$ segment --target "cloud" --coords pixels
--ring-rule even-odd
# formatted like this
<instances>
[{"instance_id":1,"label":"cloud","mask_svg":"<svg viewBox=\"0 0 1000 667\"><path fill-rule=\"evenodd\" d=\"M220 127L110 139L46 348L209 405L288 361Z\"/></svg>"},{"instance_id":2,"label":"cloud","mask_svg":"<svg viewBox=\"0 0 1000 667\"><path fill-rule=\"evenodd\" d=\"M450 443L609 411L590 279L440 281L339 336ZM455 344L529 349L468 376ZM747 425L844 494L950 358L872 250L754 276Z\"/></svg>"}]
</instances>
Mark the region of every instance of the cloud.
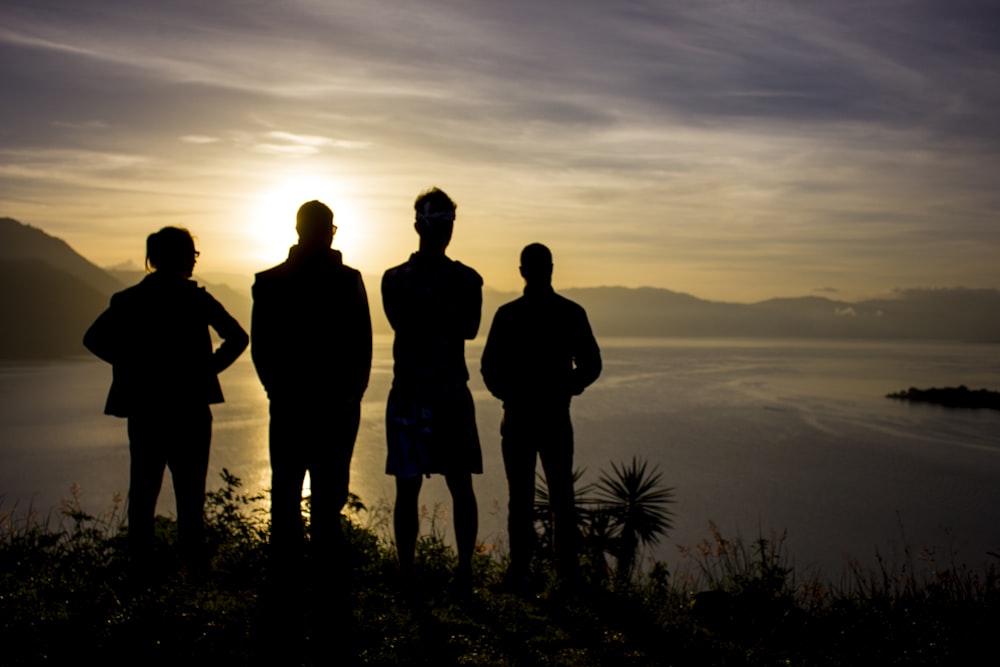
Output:
<instances>
[{"instance_id":1,"label":"cloud","mask_svg":"<svg viewBox=\"0 0 1000 667\"><path fill-rule=\"evenodd\" d=\"M221 140L217 137L214 137L202 135L186 135L181 137L180 136L180 141L187 143L199 145L204 145L217 143Z\"/></svg>"},{"instance_id":2,"label":"cloud","mask_svg":"<svg viewBox=\"0 0 1000 667\"><path fill-rule=\"evenodd\" d=\"M28 151L10 150L0 150L0 176L37 179L50 181L89 182L96 178L113 177L132 171L148 162L148 157L108 152L49 149Z\"/></svg>"},{"instance_id":3,"label":"cloud","mask_svg":"<svg viewBox=\"0 0 1000 667\"><path fill-rule=\"evenodd\" d=\"M994 174L1000 172L1000 49L1000 10L988 2L807 3L716 0L673 3L539 2L457 3L448 0L278 3L102 0L7 0L0 9L0 84L5 96L0 201L10 201L53 176L118 191L165 178L174 194L197 195L195 206L224 208L240 189L262 187L275 166L357 178L374 208L394 209L399 193L431 180L462 193L463 211L479 210L513 236L544 234L593 263L593 274L656 285L677 279L683 267L693 283L667 285L694 292L705 277L749 290L795 285L835 284L848 295L866 281L889 287L930 271L932 284L1000 281L988 258L1000 251ZM99 178L78 156L142 156L126 179ZM496 245L488 239L479 245L483 263Z\"/></svg>"},{"instance_id":4,"label":"cloud","mask_svg":"<svg viewBox=\"0 0 1000 667\"><path fill-rule=\"evenodd\" d=\"M0 43L4 43L19 47L24 47L33 50L42 50L64 52L74 55L91 56L96 54L85 48L68 43L64 43L23 33L8 29L0 28Z\"/></svg>"},{"instance_id":5,"label":"cloud","mask_svg":"<svg viewBox=\"0 0 1000 667\"><path fill-rule=\"evenodd\" d=\"M271 131L264 134L264 139L272 146L277 145L292 148L309 149L316 152L325 147L331 147L347 149L356 149L368 147L368 142L341 140L323 136L297 134L284 131Z\"/></svg>"},{"instance_id":6,"label":"cloud","mask_svg":"<svg viewBox=\"0 0 1000 667\"><path fill-rule=\"evenodd\" d=\"M309 135L277 130L255 131L240 131L227 132L228 142L239 149L272 155L302 156L302 157L319 155L327 149L357 150L369 147L370 142L340 139L317 135Z\"/></svg>"},{"instance_id":7,"label":"cloud","mask_svg":"<svg viewBox=\"0 0 1000 667\"><path fill-rule=\"evenodd\" d=\"M381 106L382 115L426 117L444 109L461 126L463 110L470 124L493 121L507 129L524 124L589 132L624 126L654 134L666 126L763 126L771 132L800 131L833 123L890 123L935 134L975 133L995 139L995 123L971 124L957 121L985 117L999 93L981 83L995 76L996 53L963 42L960 28L976 33L975 25L962 23L941 35L942 12L922 1L840 10L818 4L710 2L618 7L582 2L569 12L557 4L513 2L500 7L433 2L401 7L375 1L362 8L335 3L281 7L281 11L225 1L208 8L185 2L138 4L106 1L64 7L66 15L42 14L19 2L1 41L24 48L67 51L176 84L195 84L263 96L316 101L333 98L349 112ZM969 69L970 58L991 57L991 66ZM400 103L386 108L387 98Z\"/></svg>"}]
</instances>

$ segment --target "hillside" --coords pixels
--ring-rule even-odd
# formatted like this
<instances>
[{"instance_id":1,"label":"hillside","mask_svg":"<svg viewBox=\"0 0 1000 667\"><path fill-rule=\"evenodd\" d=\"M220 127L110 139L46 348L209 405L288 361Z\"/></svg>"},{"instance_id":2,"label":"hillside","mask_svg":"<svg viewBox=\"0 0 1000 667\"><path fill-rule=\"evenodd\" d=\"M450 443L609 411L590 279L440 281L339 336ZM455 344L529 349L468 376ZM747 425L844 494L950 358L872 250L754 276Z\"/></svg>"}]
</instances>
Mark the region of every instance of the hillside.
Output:
<instances>
[{"instance_id":1,"label":"hillside","mask_svg":"<svg viewBox=\"0 0 1000 667\"><path fill-rule=\"evenodd\" d=\"M741 304L705 301L689 295L653 288L602 287L560 290L565 295L586 307L596 335L655 337L738 337L917 340L951 340L977 342L1000 342L1000 291L993 289L917 289L898 291L890 298L851 303L816 297L774 299L752 304Z\"/></svg>"},{"instance_id":2,"label":"hillside","mask_svg":"<svg viewBox=\"0 0 1000 667\"><path fill-rule=\"evenodd\" d=\"M107 297L90 285L37 259L0 260L0 305L5 325L0 330L0 358L46 358L80 354L86 351L82 344L82 337L88 326L107 304ZM24 288L30 284L30 291Z\"/></svg>"},{"instance_id":3,"label":"hillside","mask_svg":"<svg viewBox=\"0 0 1000 667\"><path fill-rule=\"evenodd\" d=\"M108 295L123 288L122 283L80 255L63 240L49 235L40 229L19 222L11 218L0 218L0 261L21 260L38 260L88 285L99 293Z\"/></svg>"}]
</instances>

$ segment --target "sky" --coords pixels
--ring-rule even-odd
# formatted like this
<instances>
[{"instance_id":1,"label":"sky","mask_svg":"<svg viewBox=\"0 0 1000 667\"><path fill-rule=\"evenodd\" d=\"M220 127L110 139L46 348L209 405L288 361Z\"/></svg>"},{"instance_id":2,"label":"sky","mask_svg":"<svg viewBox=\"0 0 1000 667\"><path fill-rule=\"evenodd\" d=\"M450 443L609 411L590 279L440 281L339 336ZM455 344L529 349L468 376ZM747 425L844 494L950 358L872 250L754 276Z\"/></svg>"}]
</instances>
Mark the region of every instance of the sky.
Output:
<instances>
[{"instance_id":1,"label":"sky","mask_svg":"<svg viewBox=\"0 0 1000 667\"><path fill-rule=\"evenodd\" d=\"M677 0L673 1L387 0L3 0L0 10L0 213L59 236L97 265L142 264L145 235L165 225L186 225L198 238L199 272L250 275L283 260L294 237L294 213L300 203L317 198L333 207L344 261L375 277L416 250L412 200L431 185L445 189L459 205L450 256L476 268L494 289L519 290L518 253L527 242L544 242L554 251L556 288L609 285L662 287L713 300L749 302L780 296L822 295L851 301L914 287L1000 287L1000 3L959 0Z\"/></svg>"}]
</instances>

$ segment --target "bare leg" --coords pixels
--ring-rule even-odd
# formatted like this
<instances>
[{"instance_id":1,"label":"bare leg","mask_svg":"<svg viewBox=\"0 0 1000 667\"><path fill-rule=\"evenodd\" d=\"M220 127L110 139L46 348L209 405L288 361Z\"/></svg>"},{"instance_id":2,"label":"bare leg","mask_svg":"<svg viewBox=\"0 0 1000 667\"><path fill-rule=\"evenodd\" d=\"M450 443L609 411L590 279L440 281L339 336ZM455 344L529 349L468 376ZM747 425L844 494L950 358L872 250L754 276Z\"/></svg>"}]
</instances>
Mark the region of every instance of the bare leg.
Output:
<instances>
[{"instance_id":1,"label":"bare leg","mask_svg":"<svg viewBox=\"0 0 1000 667\"><path fill-rule=\"evenodd\" d=\"M419 494L422 484L422 478L418 476L414 478L396 478L396 498L394 510L394 524L399 570L401 579L405 581L412 578L416 544L419 528L419 515L418 502Z\"/></svg>"},{"instance_id":2,"label":"bare leg","mask_svg":"<svg viewBox=\"0 0 1000 667\"><path fill-rule=\"evenodd\" d=\"M454 524L455 536L458 555L458 565L456 573L459 578L471 580L471 565L476 543L478 531L478 510L476 498L474 492L470 473L446 475L446 481L453 500Z\"/></svg>"}]
</instances>

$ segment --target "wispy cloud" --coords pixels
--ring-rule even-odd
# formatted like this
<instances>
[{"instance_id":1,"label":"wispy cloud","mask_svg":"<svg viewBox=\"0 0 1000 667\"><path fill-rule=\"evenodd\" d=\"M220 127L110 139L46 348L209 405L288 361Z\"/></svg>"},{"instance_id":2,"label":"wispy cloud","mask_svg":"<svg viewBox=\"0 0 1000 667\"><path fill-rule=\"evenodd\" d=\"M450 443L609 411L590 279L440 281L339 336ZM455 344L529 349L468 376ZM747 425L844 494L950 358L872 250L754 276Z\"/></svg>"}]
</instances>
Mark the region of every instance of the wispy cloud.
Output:
<instances>
[{"instance_id":1,"label":"wispy cloud","mask_svg":"<svg viewBox=\"0 0 1000 667\"><path fill-rule=\"evenodd\" d=\"M266 152L288 152L300 154L317 154L324 148L359 149L368 146L368 142L340 140L322 136L297 134L284 131L271 131L264 134L261 141L257 142L257 149Z\"/></svg>"},{"instance_id":2,"label":"wispy cloud","mask_svg":"<svg viewBox=\"0 0 1000 667\"><path fill-rule=\"evenodd\" d=\"M19 178L46 180L52 182L92 183L95 179L107 177L116 177L129 172L147 163L148 159L142 156L100 152L53 149L39 150L35 149L30 151L18 150L0 150L0 176Z\"/></svg>"},{"instance_id":3,"label":"wispy cloud","mask_svg":"<svg viewBox=\"0 0 1000 667\"><path fill-rule=\"evenodd\" d=\"M203 135L186 135L179 138L182 142L191 144L200 145L214 144L219 142L221 138Z\"/></svg>"}]
</instances>

